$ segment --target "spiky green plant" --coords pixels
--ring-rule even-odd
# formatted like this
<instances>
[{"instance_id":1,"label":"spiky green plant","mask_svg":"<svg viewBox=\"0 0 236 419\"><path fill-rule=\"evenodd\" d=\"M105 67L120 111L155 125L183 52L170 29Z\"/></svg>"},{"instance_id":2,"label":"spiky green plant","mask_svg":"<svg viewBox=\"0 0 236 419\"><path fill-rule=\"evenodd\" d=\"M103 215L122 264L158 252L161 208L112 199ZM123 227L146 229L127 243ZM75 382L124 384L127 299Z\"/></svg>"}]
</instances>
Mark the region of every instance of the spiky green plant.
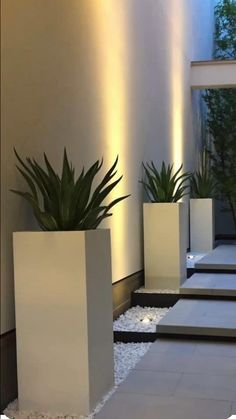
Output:
<instances>
[{"instance_id":1,"label":"spiky green plant","mask_svg":"<svg viewBox=\"0 0 236 419\"><path fill-rule=\"evenodd\" d=\"M148 197L151 202L177 202L184 196L188 194L186 191L189 186L187 183L191 176L190 172L181 173L183 165L180 166L178 170L174 174L173 169L173 165L168 164L167 167L165 163L166 162L162 162L161 170L159 172L152 160L151 164L143 164L145 175L145 180L140 181L144 187L146 193Z\"/></svg>"},{"instance_id":2,"label":"spiky green plant","mask_svg":"<svg viewBox=\"0 0 236 419\"><path fill-rule=\"evenodd\" d=\"M198 171L194 172L190 180L191 196L193 198L211 198L215 196L216 186L215 182L211 168L211 164L208 151L205 147L200 153L199 158L199 166Z\"/></svg>"},{"instance_id":3,"label":"spiky green plant","mask_svg":"<svg viewBox=\"0 0 236 419\"><path fill-rule=\"evenodd\" d=\"M55 172L44 152L45 170L40 166L35 159L27 158L25 163L14 149L18 163L16 166L28 185L30 192L24 192L16 190L11 190L25 199L31 205L35 217L41 229L45 231L58 231L81 230L96 229L102 220L112 215L110 211L116 204L130 195L120 197L104 205L104 201L122 178L122 175L114 181L110 182L118 172L115 170L118 160L118 156L114 163L97 186L93 189L93 184L96 176L102 167L103 161L97 161L86 171L83 169L78 177L75 179L75 169L68 161L66 149L64 151L62 174L61 177Z\"/></svg>"}]
</instances>

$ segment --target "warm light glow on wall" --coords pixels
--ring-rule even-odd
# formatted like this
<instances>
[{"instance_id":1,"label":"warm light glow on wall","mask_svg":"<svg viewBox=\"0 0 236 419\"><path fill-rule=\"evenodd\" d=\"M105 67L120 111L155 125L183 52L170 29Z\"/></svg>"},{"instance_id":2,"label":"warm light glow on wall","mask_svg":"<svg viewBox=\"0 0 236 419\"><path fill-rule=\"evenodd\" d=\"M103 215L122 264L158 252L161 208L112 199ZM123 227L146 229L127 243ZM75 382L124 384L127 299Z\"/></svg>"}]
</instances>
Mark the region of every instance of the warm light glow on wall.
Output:
<instances>
[{"instance_id":1,"label":"warm light glow on wall","mask_svg":"<svg viewBox=\"0 0 236 419\"><path fill-rule=\"evenodd\" d=\"M182 86L177 73L173 75L172 84L172 143L172 160L176 169L183 163L183 103L182 90ZM177 68L179 69L180 67L178 64ZM176 58L177 53L174 57Z\"/></svg>"},{"instance_id":2,"label":"warm light glow on wall","mask_svg":"<svg viewBox=\"0 0 236 419\"><path fill-rule=\"evenodd\" d=\"M187 36L183 32L184 25L183 21L184 17L179 0L173 0L171 6L173 12L173 16L176 16L175 24L172 26L170 46L171 50L171 66L170 64L171 72L171 105L172 127L171 131L172 141L172 160L176 170L184 161L184 143L183 145L184 137L184 86L183 63L183 53L182 49L184 42L184 36ZM174 12L173 8L176 9Z\"/></svg>"},{"instance_id":3,"label":"warm light glow on wall","mask_svg":"<svg viewBox=\"0 0 236 419\"><path fill-rule=\"evenodd\" d=\"M108 0L93 0L90 6L93 20L93 27L96 47L96 61L99 84L99 92L101 103L101 115L103 127L103 136L105 161L111 165L114 161L117 155L119 155L118 170L118 174L123 174L127 180L126 174L128 166L127 161L128 158L126 150L128 142L127 137L127 122L128 118L127 113L127 83L126 68L128 60L127 57L127 38L125 17L125 9L121 3ZM126 202L122 202L114 208L114 217L110 218L109 225L111 227L112 243L113 275L113 279L116 280L120 278L120 272L114 270L119 267L121 260L124 267L127 259L124 243L126 239L127 229L127 225ZM113 199L128 193L125 181L123 178L110 197Z\"/></svg>"}]
</instances>

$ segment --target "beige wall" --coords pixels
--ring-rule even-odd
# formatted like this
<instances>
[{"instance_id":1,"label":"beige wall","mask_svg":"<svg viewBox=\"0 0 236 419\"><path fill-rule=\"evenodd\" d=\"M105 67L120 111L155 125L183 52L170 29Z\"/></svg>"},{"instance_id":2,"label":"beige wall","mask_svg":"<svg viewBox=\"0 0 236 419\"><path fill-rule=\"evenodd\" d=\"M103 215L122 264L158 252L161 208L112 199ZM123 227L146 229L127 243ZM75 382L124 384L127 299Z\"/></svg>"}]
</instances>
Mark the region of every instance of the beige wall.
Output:
<instances>
[{"instance_id":1,"label":"beige wall","mask_svg":"<svg viewBox=\"0 0 236 419\"><path fill-rule=\"evenodd\" d=\"M88 0L2 0L2 231L1 296L2 300L1 331L6 332L14 327L14 311L12 253L12 231L35 228L30 210L24 202L9 192L10 188L23 188L23 184L14 167L13 145L21 155L36 156L40 161L44 150L55 166L60 169L62 152L65 145L78 170L84 164L88 166L98 158L104 156L106 169L119 153L119 172L124 174L124 179L114 194L132 193L131 198L114 208L114 216L109 225L112 230L113 282L143 268L142 243L142 191L138 181L142 176L141 165L142 160L152 159L158 163L164 159L180 164L183 160L187 169L193 167L195 146L192 136L191 95L189 84L191 59L209 58L211 46L212 0Z\"/></svg>"},{"instance_id":2,"label":"beige wall","mask_svg":"<svg viewBox=\"0 0 236 419\"><path fill-rule=\"evenodd\" d=\"M235 88L236 84L236 60L217 60L215 61L197 62L193 62L191 66L191 84L192 88L197 89L218 88Z\"/></svg>"}]
</instances>

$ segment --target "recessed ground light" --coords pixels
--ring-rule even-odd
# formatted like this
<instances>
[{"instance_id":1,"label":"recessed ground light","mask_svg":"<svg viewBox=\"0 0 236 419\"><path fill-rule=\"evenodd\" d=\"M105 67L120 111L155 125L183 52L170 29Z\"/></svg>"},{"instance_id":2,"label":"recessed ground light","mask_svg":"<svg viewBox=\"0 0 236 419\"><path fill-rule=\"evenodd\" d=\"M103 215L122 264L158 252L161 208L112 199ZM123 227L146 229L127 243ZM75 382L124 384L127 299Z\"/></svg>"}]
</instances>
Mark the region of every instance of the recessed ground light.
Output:
<instances>
[{"instance_id":1,"label":"recessed ground light","mask_svg":"<svg viewBox=\"0 0 236 419\"><path fill-rule=\"evenodd\" d=\"M189 259L193 259L195 257L192 255L188 255L187 258Z\"/></svg>"},{"instance_id":2,"label":"recessed ground light","mask_svg":"<svg viewBox=\"0 0 236 419\"><path fill-rule=\"evenodd\" d=\"M152 320L153 322L153 318L150 316L146 316L140 320L142 323L147 324L151 322Z\"/></svg>"}]
</instances>

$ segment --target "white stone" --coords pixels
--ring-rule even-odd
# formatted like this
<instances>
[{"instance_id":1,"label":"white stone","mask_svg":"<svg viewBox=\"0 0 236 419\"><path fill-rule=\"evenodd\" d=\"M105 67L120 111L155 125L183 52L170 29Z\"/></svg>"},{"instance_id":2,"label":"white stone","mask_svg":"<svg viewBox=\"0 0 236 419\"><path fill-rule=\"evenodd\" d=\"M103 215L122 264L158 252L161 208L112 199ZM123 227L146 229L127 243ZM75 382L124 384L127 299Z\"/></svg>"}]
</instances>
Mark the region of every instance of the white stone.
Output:
<instances>
[{"instance_id":1,"label":"white stone","mask_svg":"<svg viewBox=\"0 0 236 419\"><path fill-rule=\"evenodd\" d=\"M116 320L114 322L114 331L122 331L145 332L156 332L156 326L159 322L168 312L170 308L166 308L144 307L136 306L129 309Z\"/></svg>"},{"instance_id":2,"label":"white stone","mask_svg":"<svg viewBox=\"0 0 236 419\"><path fill-rule=\"evenodd\" d=\"M197 252L206 253L212 251L214 244L214 236L215 232L214 223L214 203L213 199L190 199L190 244L191 252Z\"/></svg>"},{"instance_id":3,"label":"white stone","mask_svg":"<svg viewBox=\"0 0 236 419\"><path fill-rule=\"evenodd\" d=\"M166 288L174 289L179 288L186 278L186 248L187 236L186 222L187 216L186 205L183 203L144 203L144 252L145 288L160 289L158 288L168 289Z\"/></svg>"},{"instance_id":4,"label":"white stone","mask_svg":"<svg viewBox=\"0 0 236 419\"><path fill-rule=\"evenodd\" d=\"M14 256L17 352L19 410L47 411L52 413L60 411L70 415L75 412L87 416L113 385L113 341L112 318L112 294L110 248L110 230L90 230L92 231L14 233Z\"/></svg>"}]
</instances>

